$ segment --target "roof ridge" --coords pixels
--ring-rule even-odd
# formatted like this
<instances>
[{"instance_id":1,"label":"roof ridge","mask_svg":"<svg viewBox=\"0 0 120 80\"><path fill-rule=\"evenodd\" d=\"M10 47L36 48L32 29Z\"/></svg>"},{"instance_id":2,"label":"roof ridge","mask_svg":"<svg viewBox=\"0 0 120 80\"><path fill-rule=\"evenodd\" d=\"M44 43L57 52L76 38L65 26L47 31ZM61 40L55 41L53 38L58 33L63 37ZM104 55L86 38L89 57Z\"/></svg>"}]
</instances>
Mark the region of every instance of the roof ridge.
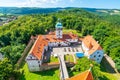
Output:
<instances>
[{"instance_id":1,"label":"roof ridge","mask_svg":"<svg viewBox=\"0 0 120 80\"><path fill-rule=\"evenodd\" d=\"M85 80L86 80L90 71L91 70L86 70L88 71L86 75Z\"/></svg>"}]
</instances>

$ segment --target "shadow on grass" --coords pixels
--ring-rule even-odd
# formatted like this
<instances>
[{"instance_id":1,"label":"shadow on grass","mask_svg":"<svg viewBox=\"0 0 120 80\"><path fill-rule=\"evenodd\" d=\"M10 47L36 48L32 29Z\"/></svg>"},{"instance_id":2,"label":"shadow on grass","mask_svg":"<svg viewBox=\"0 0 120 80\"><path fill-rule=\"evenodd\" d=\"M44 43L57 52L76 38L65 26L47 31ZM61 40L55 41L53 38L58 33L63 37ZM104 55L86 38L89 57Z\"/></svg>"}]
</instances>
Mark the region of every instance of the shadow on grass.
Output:
<instances>
[{"instance_id":1,"label":"shadow on grass","mask_svg":"<svg viewBox=\"0 0 120 80\"><path fill-rule=\"evenodd\" d=\"M104 57L103 57L102 61L100 65L100 67L101 71L111 73L116 73L114 69L107 61Z\"/></svg>"},{"instance_id":2,"label":"shadow on grass","mask_svg":"<svg viewBox=\"0 0 120 80\"><path fill-rule=\"evenodd\" d=\"M49 69L51 70L47 70L38 72L34 72L32 73L37 74L43 76L52 76L56 73L54 72L58 69Z\"/></svg>"},{"instance_id":3,"label":"shadow on grass","mask_svg":"<svg viewBox=\"0 0 120 80\"><path fill-rule=\"evenodd\" d=\"M59 70L57 69L50 69L52 70L48 70L36 72L28 72L30 73L42 76L44 77L45 76L53 76L54 75L56 70ZM24 72L22 73L21 74L18 80L26 80ZM32 76L32 75L31 74L31 76Z\"/></svg>"}]
</instances>

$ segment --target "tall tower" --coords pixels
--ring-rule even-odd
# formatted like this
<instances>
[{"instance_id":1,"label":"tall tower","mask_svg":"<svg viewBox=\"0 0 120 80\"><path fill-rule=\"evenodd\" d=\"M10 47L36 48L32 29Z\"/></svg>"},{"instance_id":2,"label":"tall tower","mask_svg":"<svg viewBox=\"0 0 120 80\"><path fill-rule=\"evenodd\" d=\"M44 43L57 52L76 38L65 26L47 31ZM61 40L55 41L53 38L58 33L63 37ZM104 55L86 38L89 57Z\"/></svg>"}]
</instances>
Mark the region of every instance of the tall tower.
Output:
<instances>
[{"instance_id":1,"label":"tall tower","mask_svg":"<svg viewBox=\"0 0 120 80\"><path fill-rule=\"evenodd\" d=\"M56 25L55 24L56 30L56 38L62 38L62 26L63 28L62 24L58 18L58 21Z\"/></svg>"}]
</instances>

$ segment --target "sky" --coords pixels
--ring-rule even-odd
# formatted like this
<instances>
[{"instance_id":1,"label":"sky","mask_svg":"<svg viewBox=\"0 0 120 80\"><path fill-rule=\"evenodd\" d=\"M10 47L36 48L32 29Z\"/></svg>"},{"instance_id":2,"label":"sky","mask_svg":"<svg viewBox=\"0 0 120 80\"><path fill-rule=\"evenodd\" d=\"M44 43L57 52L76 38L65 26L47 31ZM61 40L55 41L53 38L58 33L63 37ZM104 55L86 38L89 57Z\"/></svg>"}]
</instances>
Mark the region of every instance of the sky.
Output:
<instances>
[{"instance_id":1,"label":"sky","mask_svg":"<svg viewBox=\"0 0 120 80\"><path fill-rule=\"evenodd\" d=\"M120 9L120 0L0 0L0 7L37 7L48 8L55 7L53 8L58 7L80 7L95 8L100 8L115 9Z\"/></svg>"}]
</instances>

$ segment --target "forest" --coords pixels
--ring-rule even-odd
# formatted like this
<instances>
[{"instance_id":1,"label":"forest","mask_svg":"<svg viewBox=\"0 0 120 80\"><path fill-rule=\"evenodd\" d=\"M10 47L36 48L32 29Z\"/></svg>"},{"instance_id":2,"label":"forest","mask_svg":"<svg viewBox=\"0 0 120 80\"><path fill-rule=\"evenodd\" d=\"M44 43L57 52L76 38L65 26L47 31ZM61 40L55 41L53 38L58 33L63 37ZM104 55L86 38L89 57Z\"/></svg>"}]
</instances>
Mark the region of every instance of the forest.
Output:
<instances>
[{"instance_id":1,"label":"forest","mask_svg":"<svg viewBox=\"0 0 120 80\"><path fill-rule=\"evenodd\" d=\"M57 21L58 18L60 18L63 24L64 29L71 29L75 30L79 33L83 35L78 37L82 37L90 34L91 35L99 42L104 50L104 52L110 56L116 63L116 67L120 72L120 53L119 55L120 49L120 16L118 15L114 15L100 16L97 14L92 13L84 10L82 9L67 9L69 10L64 10L52 13L46 14L32 14L21 16L18 17L18 19L13 21L8 24L1 26L0 27L0 54L1 52L4 56L4 58L1 62L0 60L0 79L5 79L5 80L12 76L17 77L20 71L15 69L17 60L21 57L22 53L30 39L31 35L45 34L50 31L52 31L55 29L55 25ZM13 75L9 74L12 73ZM9 72L6 71L10 70L9 71ZM5 73L2 73L3 72Z\"/></svg>"}]
</instances>

